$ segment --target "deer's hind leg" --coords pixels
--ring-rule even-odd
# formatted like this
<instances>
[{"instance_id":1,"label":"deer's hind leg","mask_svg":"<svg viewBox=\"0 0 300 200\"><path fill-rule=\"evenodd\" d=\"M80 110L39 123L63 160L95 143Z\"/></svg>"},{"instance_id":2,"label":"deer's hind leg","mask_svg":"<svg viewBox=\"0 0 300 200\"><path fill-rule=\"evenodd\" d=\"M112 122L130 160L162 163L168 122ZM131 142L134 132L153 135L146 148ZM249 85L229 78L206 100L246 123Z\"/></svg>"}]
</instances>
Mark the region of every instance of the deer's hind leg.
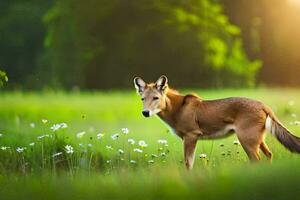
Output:
<instances>
[{"instance_id":1,"label":"deer's hind leg","mask_svg":"<svg viewBox=\"0 0 300 200\"><path fill-rule=\"evenodd\" d=\"M271 162L272 160L272 153L269 149L267 145L263 140L260 145L260 148L262 151Z\"/></svg>"},{"instance_id":2,"label":"deer's hind leg","mask_svg":"<svg viewBox=\"0 0 300 200\"><path fill-rule=\"evenodd\" d=\"M263 139L264 132L262 128L253 126L255 127L240 128L235 132L237 132L237 136L243 148L251 161L258 161L261 159L259 153L259 148L260 148L264 138Z\"/></svg>"}]
</instances>

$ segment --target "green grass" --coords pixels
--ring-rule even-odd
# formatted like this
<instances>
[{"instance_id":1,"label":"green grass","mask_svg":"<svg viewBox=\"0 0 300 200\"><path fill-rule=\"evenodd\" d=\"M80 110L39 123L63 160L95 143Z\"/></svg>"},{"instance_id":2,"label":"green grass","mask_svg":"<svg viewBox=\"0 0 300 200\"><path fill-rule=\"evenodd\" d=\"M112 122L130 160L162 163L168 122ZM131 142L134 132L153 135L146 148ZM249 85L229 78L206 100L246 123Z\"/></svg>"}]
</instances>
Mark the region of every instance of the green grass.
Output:
<instances>
[{"instance_id":1,"label":"green grass","mask_svg":"<svg viewBox=\"0 0 300 200\"><path fill-rule=\"evenodd\" d=\"M44 92L38 93L8 92L0 94L0 147L7 146L7 150L0 150L0 197L4 196L8 199L64 199L68 198L79 199L93 199L97 198L114 199L172 199L176 198L187 199L218 199L222 198L243 199L281 199L296 198L300 193L298 181L300 177L300 156L290 153L275 139L268 134L266 139L269 146L274 155L273 164L269 164L262 154L263 160L260 164L250 164L241 146L234 145L235 136L231 136L226 139L199 141L196 156L195 166L192 172L186 172L182 162L182 143L180 139L172 134L159 119L155 117L148 119L142 117L140 98L133 92L57 93ZM260 100L269 105L284 124L295 134L300 134L300 126L295 125L294 121L299 121L300 113L300 90L292 89L243 89L237 90L227 89L225 90L202 90L196 92L205 99L212 99L233 96L244 96ZM66 123L69 127L54 132L49 128L55 123ZM71 145L74 149L74 154L68 154L65 150L65 145ZM158 138L168 140L168 147L157 143ZM145 149L137 145L138 140L144 140L148 145ZM137 142L132 146L126 141L131 137ZM130 130L128 135L123 134L121 129L125 127ZM76 134L83 131L87 133L80 138L76 138ZM111 136L117 132L120 136L117 140L113 140ZM17 147L27 148L22 153L16 152ZM133 148L143 149L143 153L134 153ZM200 153L206 153L207 159L199 158ZM98 132L104 134L103 138L97 139ZM119 154L118 149L122 149L125 154ZM112 146L112 150L106 149L107 145ZM43 123L41 119L47 119L47 123ZM53 157L53 153L63 153ZM42 135L50 136L38 139ZM151 159L155 163L148 163ZM158 155L157 159L152 154ZM133 164L129 161L137 161ZM29 145L34 142L34 146Z\"/></svg>"}]
</instances>

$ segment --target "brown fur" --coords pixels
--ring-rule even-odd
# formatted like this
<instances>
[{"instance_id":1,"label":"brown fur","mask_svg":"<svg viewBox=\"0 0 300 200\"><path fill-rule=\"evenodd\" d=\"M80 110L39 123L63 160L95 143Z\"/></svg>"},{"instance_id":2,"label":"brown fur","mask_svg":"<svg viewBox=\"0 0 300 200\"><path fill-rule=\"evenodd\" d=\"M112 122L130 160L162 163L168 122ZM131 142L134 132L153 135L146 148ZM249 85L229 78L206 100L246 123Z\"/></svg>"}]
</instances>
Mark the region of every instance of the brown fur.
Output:
<instances>
[{"instance_id":1,"label":"brown fur","mask_svg":"<svg viewBox=\"0 0 300 200\"><path fill-rule=\"evenodd\" d=\"M264 141L265 134L265 124L268 116L272 117L272 124L276 136L279 141L292 151L300 152L300 139L290 134L279 122L270 109L262 103L258 101L246 98L235 97L215 100L203 100L199 97L193 94L183 95L174 90L168 88L167 83L167 78L163 75L156 83L146 84L144 88L140 88L135 84L139 92L143 99L144 110L156 111L159 117L169 125L179 137L183 139L185 163L187 168L192 169L197 140L202 139L221 138L235 132L241 144L248 156L250 160L256 161L260 160L259 149L266 155L268 159L272 160L272 154ZM136 77L135 82L142 83L142 79ZM159 98L158 100L153 100L153 96Z\"/></svg>"}]
</instances>

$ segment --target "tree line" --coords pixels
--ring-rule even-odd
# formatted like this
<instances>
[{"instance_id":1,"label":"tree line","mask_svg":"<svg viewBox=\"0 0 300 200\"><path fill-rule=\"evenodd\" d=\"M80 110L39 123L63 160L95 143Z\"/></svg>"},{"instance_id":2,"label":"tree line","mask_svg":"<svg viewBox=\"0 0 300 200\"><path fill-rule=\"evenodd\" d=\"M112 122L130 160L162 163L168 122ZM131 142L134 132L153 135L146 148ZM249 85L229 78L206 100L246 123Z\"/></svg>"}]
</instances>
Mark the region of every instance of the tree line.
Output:
<instances>
[{"instance_id":1,"label":"tree line","mask_svg":"<svg viewBox=\"0 0 300 200\"><path fill-rule=\"evenodd\" d=\"M253 86L260 82L264 82L264 72L271 68L277 69L273 62L269 65L268 61L272 55L262 55L263 37L264 18L250 9L242 13L234 9L237 6L243 6L240 0L234 4L230 1L202 0L88 0L84 1L74 0L29 0L25 1L17 0L0 2L0 66L8 75L10 80L7 87L38 89L45 87L65 88L69 89L76 87L88 89L132 88L132 78L136 75L142 76L147 80L151 80L165 73L172 81L173 85L179 87L230 87ZM254 9L255 5L248 7Z\"/></svg>"}]
</instances>

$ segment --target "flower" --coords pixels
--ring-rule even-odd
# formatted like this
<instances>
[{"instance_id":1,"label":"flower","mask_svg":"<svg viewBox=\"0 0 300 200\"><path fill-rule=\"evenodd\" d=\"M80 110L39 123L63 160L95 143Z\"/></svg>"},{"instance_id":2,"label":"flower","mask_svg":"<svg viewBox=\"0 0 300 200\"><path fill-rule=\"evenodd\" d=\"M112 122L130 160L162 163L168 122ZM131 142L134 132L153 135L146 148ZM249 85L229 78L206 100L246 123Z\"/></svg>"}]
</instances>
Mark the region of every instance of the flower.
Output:
<instances>
[{"instance_id":1,"label":"flower","mask_svg":"<svg viewBox=\"0 0 300 200\"><path fill-rule=\"evenodd\" d=\"M30 123L30 127L33 128L35 128L35 123Z\"/></svg>"},{"instance_id":2,"label":"flower","mask_svg":"<svg viewBox=\"0 0 300 200\"><path fill-rule=\"evenodd\" d=\"M144 140L141 140L138 142L139 146L143 148L148 146Z\"/></svg>"},{"instance_id":3,"label":"flower","mask_svg":"<svg viewBox=\"0 0 300 200\"><path fill-rule=\"evenodd\" d=\"M61 125L60 127L60 124L54 124L53 127L52 125L50 129L53 131L56 131L60 129Z\"/></svg>"},{"instance_id":4,"label":"flower","mask_svg":"<svg viewBox=\"0 0 300 200\"><path fill-rule=\"evenodd\" d=\"M71 145L66 145L65 148L66 153L69 154L70 154L74 153L73 148Z\"/></svg>"},{"instance_id":5,"label":"flower","mask_svg":"<svg viewBox=\"0 0 300 200\"><path fill-rule=\"evenodd\" d=\"M153 164L154 162L154 160L149 160L148 163Z\"/></svg>"},{"instance_id":6,"label":"flower","mask_svg":"<svg viewBox=\"0 0 300 200\"><path fill-rule=\"evenodd\" d=\"M104 134L100 133L97 134L97 139L99 139L99 140L103 138Z\"/></svg>"},{"instance_id":7,"label":"flower","mask_svg":"<svg viewBox=\"0 0 300 200\"><path fill-rule=\"evenodd\" d=\"M82 138L86 133L87 132L83 131L76 134L77 139L78 138Z\"/></svg>"},{"instance_id":8,"label":"flower","mask_svg":"<svg viewBox=\"0 0 300 200\"><path fill-rule=\"evenodd\" d=\"M68 127L66 123L61 123L59 124L54 124L53 127L52 125L50 129L55 132L56 131L60 129L64 129Z\"/></svg>"},{"instance_id":9,"label":"flower","mask_svg":"<svg viewBox=\"0 0 300 200\"><path fill-rule=\"evenodd\" d=\"M132 145L136 144L135 143L135 140L130 138L130 139L127 140L129 144L130 143Z\"/></svg>"},{"instance_id":10,"label":"flower","mask_svg":"<svg viewBox=\"0 0 300 200\"><path fill-rule=\"evenodd\" d=\"M123 128L121 129L124 134L129 134L129 129L127 128Z\"/></svg>"},{"instance_id":11,"label":"flower","mask_svg":"<svg viewBox=\"0 0 300 200\"><path fill-rule=\"evenodd\" d=\"M207 155L203 153L198 156L201 158L206 158L207 156Z\"/></svg>"},{"instance_id":12,"label":"flower","mask_svg":"<svg viewBox=\"0 0 300 200\"><path fill-rule=\"evenodd\" d=\"M164 152L160 154L161 157L165 157L166 156L166 152L165 154Z\"/></svg>"},{"instance_id":13,"label":"flower","mask_svg":"<svg viewBox=\"0 0 300 200\"><path fill-rule=\"evenodd\" d=\"M134 148L133 151L138 153L142 153L144 151L138 148Z\"/></svg>"},{"instance_id":14,"label":"flower","mask_svg":"<svg viewBox=\"0 0 300 200\"><path fill-rule=\"evenodd\" d=\"M53 154L52 157L56 157L62 154L62 152L60 152Z\"/></svg>"},{"instance_id":15,"label":"flower","mask_svg":"<svg viewBox=\"0 0 300 200\"><path fill-rule=\"evenodd\" d=\"M19 153L21 153L27 148L23 147L17 147L16 151Z\"/></svg>"},{"instance_id":16,"label":"flower","mask_svg":"<svg viewBox=\"0 0 300 200\"><path fill-rule=\"evenodd\" d=\"M42 119L42 123L46 124L48 121L47 119Z\"/></svg>"},{"instance_id":17,"label":"flower","mask_svg":"<svg viewBox=\"0 0 300 200\"><path fill-rule=\"evenodd\" d=\"M137 162L134 160L130 160L131 165L132 164L136 164Z\"/></svg>"},{"instance_id":18,"label":"flower","mask_svg":"<svg viewBox=\"0 0 300 200\"><path fill-rule=\"evenodd\" d=\"M43 139L45 137L49 137L49 135L47 134L43 135L36 137L39 139Z\"/></svg>"},{"instance_id":19,"label":"flower","mask_svg":"<svg viewBox=\"0 0 300 200\"><path fill-rule=\"evenodd\" d=\"M0 137L2 137L4 135L0 133Z\"/></svg>"},{"instance_id":20,"label":"flower","mask_svg":"<svg viewBox=\"0 0 300 200\"><path fill-rule=\"evenodd\" d=\"M61 123L60 125L62 129L64 129L68 127L69 126L65 123Z\"/></svg>"},{"instance_id":21,"label":"flower","mask_svg":"<svg viewBox=\"0 0 300 200\"><path fill-rule=\"evenodd\" d=\"M81 143L79 143L80 148L81 147L83 147L85 146Z\"/></svg>"},{"instance_id":22,"label":"flower","mask_svg":"<svg viewBox=\"0 0 300 200\"><path fill-rule=\"evenodd\" d=\"M119 134L117 132L116 134L114 134L110 137L114 140L115 140L119 138Z\"/></svg>"},{"instance_id":23,"label":"flower","mask_svg":"<svg viewBox=\"0 0 300 200\"><path fill-rule=\"evenodd\" d=\"M111 150L113 150L112 146L108 145L106 145L106 149Z\"/></svg>"},{"instance_id":24,"label":"flower","mask_svg":"<svg viewBox=\"0 0 300 200\"><path fill-rule=\"evenodd\" d=\"M295 126L296 125L300 125L300 121L294 121Z\"/></svg>"},{"instance_id":25,"label":"flower","mask_svg":"<svg viewBox=\"0 0 300 200\"><path fill-rule=\"evenodd\" d=\"M167 140L163 139L159 139L157 142L160 144L162 144L166 145L167 144Z\"/></svg>"},{"instance_id":26,"label":"flower","mask_svg":"<svg viewBox=\"0 0 300 200\"><path fill-rule=\"evenodd\" d=\"M11 148L6 146L1 146L1 150L5 151L9 148Z\"/></svg>"},{"instance_id":27,"label":"flower","mask_svg":"<svg viewBox=\"0 0 300 200\"><path fill-rule=\"evenodd\" d=\"M111 160L107 160L106 163L109 164L111 163Z\"/></svg>"},{"instance_id":28,"label":"flower","mask_svg":"<svg viewBox=\"0 0 300 200\"><path fill-rule=\"evenodd\" d=\"M34 146L36 144L33 142L28 145L30 146Z\"/></svg>"},{"instance_id":29,"label":"flower","mask_svg":"<svg viewBox=\"0 0 300 200\"><path fill-rule=\"evenodd\" d=\"M151 154L152 159L153 158L157 158L158 156L155 154Z\"/></svg>"},{"instance_id":30,"label":"flower","mask_svg":"<svg viewBox=\"0 0 300 200\"><path fill-rule=\"evenodd\" d=\"M122 149L118 149L119 154L124 154L124 151Z\"/></svg>"},{"instance_id":31,"label":"flower","mask_svg":"<svg viewBox=\"0 0 300 200\"><path fill-rule=\"evenodd\" d=\"M88 147L92 147L93 146L90 142L88 145Z\"/></svg>"},{"instance_id":32,"label":"flower","mask_svg":"<svg viewBox=\"0 0 300 200\"><path fill-rule=\"evenodd\" d=\"M234 143L232 144L236 145L240 145L240 142L237 140L236 140L232 142Z\"/></svg>"}]
</instances>

